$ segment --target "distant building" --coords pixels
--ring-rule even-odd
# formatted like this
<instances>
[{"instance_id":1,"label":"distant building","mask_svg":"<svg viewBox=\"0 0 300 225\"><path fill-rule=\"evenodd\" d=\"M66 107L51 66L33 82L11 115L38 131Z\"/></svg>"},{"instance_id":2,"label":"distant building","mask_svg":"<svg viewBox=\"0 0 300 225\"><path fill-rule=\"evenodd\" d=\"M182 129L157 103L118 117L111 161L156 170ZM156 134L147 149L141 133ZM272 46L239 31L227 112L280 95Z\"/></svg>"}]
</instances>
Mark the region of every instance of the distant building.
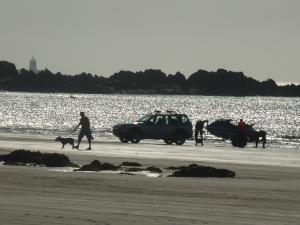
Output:
<instances>
[{"instance_id":1,"label":"distant building","mask_svg":"<svg viewBox=\"0 0 300 225\"><path fill-rule=\"evenodd\" d=\"M37 66L37 62L35 58L33 57L32 57L29 63L29 71L31 71L35 73L38 73Z\"/></svg>"}]
</instances>

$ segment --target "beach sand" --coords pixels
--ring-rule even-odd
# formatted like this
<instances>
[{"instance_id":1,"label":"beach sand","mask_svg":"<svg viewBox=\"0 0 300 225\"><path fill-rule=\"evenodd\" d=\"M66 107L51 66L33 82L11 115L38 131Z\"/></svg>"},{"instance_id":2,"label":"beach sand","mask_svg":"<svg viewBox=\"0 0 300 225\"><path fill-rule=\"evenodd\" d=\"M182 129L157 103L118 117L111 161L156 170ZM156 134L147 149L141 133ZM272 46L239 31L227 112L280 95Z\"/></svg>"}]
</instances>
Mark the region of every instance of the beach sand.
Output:
<instances>
[{"instance_id":1,"label":"beach sand","mask_svg":"<svg viewBox=\"0 0 300 225\"><path fill-rule=\"evenodd\" d=\"M17 149L23 149L37 151L62 153L68 155L72 161L81 165L97 159L103 162L109 162L117 165L124 161L138 162L147 166L156 166L161 168L168 174L166 167L173 166L187 165L193 163L200 165L229 169L236 172L236 178L179 178L163 176L158 178L139 175L126 175L104 172L65 172L47 168L16 166L0 166L0 224L6 225L11 224L79 224L83 225L136 224L161 224L165 225L202 224L252 224L273 225L300 224L300 156L299 149L261 148L255 149L250 146L244 149L236 149L225 143L208 143L204 146L194 146L191 141L182 146L166 145L159 141L143 141L139 144L123 144L112 138L101 138L93 143L93 151L73 150L68 145L64 150L60 150L60 143L54 142L52 138L9 136L1 135L0 140L0 154L5 154ZM82 143L83 148L87 147L87 143Z\"/></svg>"}]
</instances>

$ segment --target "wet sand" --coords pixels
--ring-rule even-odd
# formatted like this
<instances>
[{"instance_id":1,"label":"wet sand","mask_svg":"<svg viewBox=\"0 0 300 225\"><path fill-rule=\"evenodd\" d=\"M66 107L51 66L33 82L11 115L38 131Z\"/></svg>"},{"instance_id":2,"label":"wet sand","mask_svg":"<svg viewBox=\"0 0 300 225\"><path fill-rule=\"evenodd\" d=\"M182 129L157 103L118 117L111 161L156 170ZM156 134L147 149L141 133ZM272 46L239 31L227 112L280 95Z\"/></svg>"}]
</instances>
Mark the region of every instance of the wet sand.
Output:
<instances>
[{"instance_id":1,"label":"wet sand","mask_svg":"<svg viewBox=\"0 0 300 225\"><path fill-rule=\"evenodd\" d=\"M104 173L80 172L64 172L52 171L42 168L15 166L0 166L0 224L106 224L181 224L299 224L300 218L300 157L299 150L279 149L255 149L250 147L243 149L236 149L227 144L222 143L218 144L207 143L205 147L195 146L191 143L181 146L168 146L159 141L143 141L139 144L121 144L115 139L103 139L93 143L93 151L73 150L67 145L65 150L61 150L59 144L52 139L32 138L24 138L8 136L1 136L0 141L0 155L17 149L38 150L45 152L55 152L67 154L73 162L80 164L88 163L95 159L116 164L126 161L134 161L149 166L156 166L164 169L169 166L187 165L191 163L233 170L238 175L234 178L184 178L164 177L152 178L140 175L135 176ZM83 149L88 146L83 142Z\"/></svg>"}]
</instances>

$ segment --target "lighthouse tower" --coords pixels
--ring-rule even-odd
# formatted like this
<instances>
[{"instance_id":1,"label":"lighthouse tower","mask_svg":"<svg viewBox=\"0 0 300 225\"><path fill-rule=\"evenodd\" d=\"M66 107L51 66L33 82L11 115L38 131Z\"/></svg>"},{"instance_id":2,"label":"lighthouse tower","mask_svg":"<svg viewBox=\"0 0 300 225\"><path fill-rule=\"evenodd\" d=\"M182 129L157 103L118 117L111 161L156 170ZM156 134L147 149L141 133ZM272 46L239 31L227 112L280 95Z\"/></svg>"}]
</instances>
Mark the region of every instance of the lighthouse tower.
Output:
<instances>
[{"instance_id":1,"label":"lighthouse tower","mask_svg":"<svg viewBox=\"0 0 300 225\"><path fill-rule=\"evenodd\" d=\"M35 58L33 57L32 57L29 63L29 70L35 73L37 73L37 62Z\"/></svg>"}]
</instances>

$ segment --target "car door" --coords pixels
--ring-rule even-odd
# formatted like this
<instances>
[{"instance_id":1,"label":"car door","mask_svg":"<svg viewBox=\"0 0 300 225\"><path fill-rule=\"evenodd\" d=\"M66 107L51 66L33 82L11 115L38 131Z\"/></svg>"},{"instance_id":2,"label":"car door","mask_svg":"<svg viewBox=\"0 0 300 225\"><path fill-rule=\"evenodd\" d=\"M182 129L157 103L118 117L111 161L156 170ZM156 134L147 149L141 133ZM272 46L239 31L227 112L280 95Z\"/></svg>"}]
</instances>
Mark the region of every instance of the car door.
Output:
<instances>
[{"instance_id":1,"label":"car door","mask_svg":"<svg viewBox=\"0 0 300 225\"><path fill-rule=\"evenodd\" d=\"M168 116L164 115L158 115L156 119L155 126L155 133L154 135L156 139L163 139L167 137L168 133Z\"/></svg>"},{"instance_id":2,"label":"car door","mask_svg":"<svg viewBox=\"0 0 300 225\"><path fill-rule=\"evenodd\" d=\"M175 114L173 115L169 115L167 121L168 129L166 131L166 136L167 138L171 138L172 136L179 126L179 119L177 115Z\"/></svg>"},{"instance_id":3,"label":"car door","mask_svg":"<svg viewBox=\"0 0 300 225\"><path fill-rule=\"evenodd\" d=\"M152 116L141 124L140 127L142 131L143 135L143 138L147 139L151 139L155 138L155 134L156 124L155 126L156 118L157 116L154 115Z\"/></svg>"},{"instance_id":4,"label":"car door","mask_svg":"<svg viewBox=\"0 0 300 225\"><path fill-rule=\"evenodd\" d=\"M192 137L192 124L186 115L181 115L180 118L180 128L185 131L186 134L188 138Z\"/></svg>"}]
</instances>

